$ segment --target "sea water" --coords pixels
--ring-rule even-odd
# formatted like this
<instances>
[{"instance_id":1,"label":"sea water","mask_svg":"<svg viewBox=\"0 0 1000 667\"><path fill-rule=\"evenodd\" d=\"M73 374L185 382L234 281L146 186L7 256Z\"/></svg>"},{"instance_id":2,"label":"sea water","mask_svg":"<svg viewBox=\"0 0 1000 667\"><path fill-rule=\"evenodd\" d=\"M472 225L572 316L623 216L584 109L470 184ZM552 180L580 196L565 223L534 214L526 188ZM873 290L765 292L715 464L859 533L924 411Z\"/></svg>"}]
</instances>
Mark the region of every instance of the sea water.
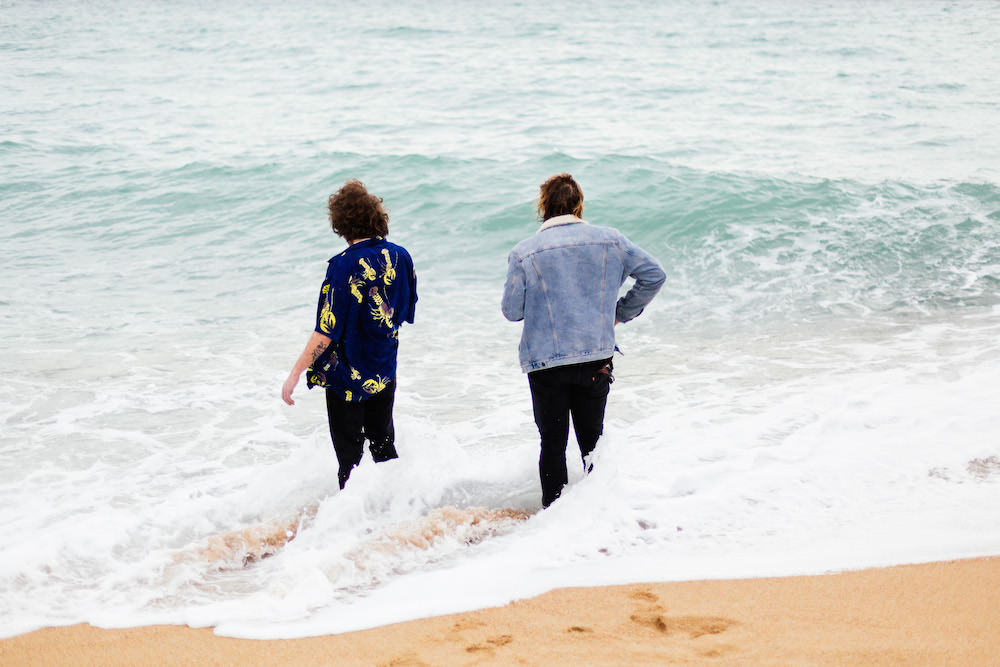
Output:
<instances>
[{"instance_id":1,"label":"sea water","mask_svg":"<svg viewBox=\"0 0 1000 667\"><path fill-rule=\"evenodd\" d=\"M156 2L0 1L0 532L0 637L48 625L185 623L243 637L288 637L337 632L509 602L559 586L800 574L1000 553L1000 83L997 5L986 2L512 2ZM593 473L585 477L570 439L570 485L558 503L540 512L537 435L516 353L520 329L498 313L508 250L538 227L533 205L542 179L567 170L582 184L588 221L615 226L662 261L667 284L639 319L617 328L616 378ZM322 395L300 385L294 408L280 402L280 386L310 333L325 261L343 247L325 222L326 197L355 176L386 199L392 240L410 249L420 278L416 324L402 328L396 408L399 460L376 465L367 457L339 492Z\"/></svg>"}]
</instances>

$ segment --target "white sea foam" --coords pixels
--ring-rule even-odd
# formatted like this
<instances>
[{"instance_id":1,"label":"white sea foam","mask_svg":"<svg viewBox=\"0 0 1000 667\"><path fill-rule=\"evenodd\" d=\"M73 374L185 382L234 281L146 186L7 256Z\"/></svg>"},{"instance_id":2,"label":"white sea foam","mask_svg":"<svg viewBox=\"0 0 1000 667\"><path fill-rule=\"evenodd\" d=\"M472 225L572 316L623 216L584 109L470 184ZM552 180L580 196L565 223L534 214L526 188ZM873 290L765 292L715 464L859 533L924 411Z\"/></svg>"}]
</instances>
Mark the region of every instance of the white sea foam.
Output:
<instances>
[{"instance_id":1,"label":"white sea foam","mask_svg":"<svg viewBox=\"0 0 1000 667\"><path fill-rule=\"evenodd\" d=\"M995 435L1000 429L990 389L1000 371L1000 355L976 342L998 333L990 318L854 333L833 339L780 334L769 339L659 342L623 331L621 345L637 353L621 358L595 471L585 479L576 465L563 500L523 522L506 523L502 516L469 532L478 508L534 513L538 508L535 438L523 379L512 372L497 386L488 356L477 366L484 371L452 388L449 400L509 398L512 405L472 417L461 411L421 416L419 406L439 399L432 390L421 396L417 377L399 390L400 461L361 464L344 493L336 490L335 466L316 397L307 394L289 415L309 410L312 427L293 437L278 422L273 429L218 424L187 447L152 447L145 455L120 461L56 462L30 477L19 493L6 486L3 523L18 536L0 560L10 613L4 622L8 632L81 619L108 626L161 621L217 626L222 634L277 637L346 630L506 601L559 586L665 579L778 575L995 553L1000 547L995 515L998 468ZM191 558L229 533L261 530L294 532L294 539L267 549L235 546L232 557ZM438 364L453 365L476 344L456 341L451 352L438 349ZM413 329L408 340L411 350L444 332ZM94 441L115 442L115 432L97 431ZM497 431L508 433L508 442L497 447ZM35 497L46 502L24 514Z\"/></svg>"}]
</instances>

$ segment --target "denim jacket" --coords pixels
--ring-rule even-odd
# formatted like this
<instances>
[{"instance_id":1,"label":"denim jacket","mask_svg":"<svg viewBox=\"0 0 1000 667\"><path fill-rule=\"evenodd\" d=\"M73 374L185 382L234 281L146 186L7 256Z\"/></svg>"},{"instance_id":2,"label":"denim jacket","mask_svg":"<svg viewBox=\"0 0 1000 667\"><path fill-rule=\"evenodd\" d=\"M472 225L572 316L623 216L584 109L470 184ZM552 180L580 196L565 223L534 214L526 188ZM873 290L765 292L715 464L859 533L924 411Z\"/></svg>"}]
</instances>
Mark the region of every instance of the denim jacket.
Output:
<instances>
[{"instance_id":1,"label":"denim jacket","mask_svg":"<svg viewBox=\"0 0 1000 667\"><path fill-rule=\"evenodd\" d=\"M526 372L552 367L610 358L615 350L614 321L626 322L638 316L659 290L665 280L665 273L655 259L613 228L591 225L572 214L549 218L535 235L517 244L509 255L506 282L501 306L503 314L510 321L525 321L518 353L522 370ZM618 298L619 290L629 276L636 280L624 297Z\"/></svg>"}]
</instances>

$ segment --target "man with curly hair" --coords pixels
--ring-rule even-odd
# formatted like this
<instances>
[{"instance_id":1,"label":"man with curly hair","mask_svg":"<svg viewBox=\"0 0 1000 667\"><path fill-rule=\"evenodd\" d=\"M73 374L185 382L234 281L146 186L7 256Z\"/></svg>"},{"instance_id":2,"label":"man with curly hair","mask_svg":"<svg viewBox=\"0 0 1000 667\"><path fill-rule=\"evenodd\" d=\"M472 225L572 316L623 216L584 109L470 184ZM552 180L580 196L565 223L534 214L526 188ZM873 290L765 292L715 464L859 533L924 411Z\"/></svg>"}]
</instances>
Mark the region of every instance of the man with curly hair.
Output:
<instances>
[{"instance_id":1,"label":"man with curly hair","mask_svg":"<svg viewBox=\"0 0 1000 667\"><path fill-rule=\"evenodd\" d=\"M338 481L343 490L353 468L361 462L366 438L374 461L381 462L397 458L393 416L399 328L403 322L413 323L417 298L415 273L410 255L404 248L386 240L389 216L383 207L383 199L370 193L359 180L350 180L328 200L329 219L333 232L347 241L347 248L329 260L327 272L319 296L314 331L283 385L282 398L288 405L295 405L291 395L305 371L308 387L325 387L330 433L339 464Z\"/></svg>"}]
</instances>

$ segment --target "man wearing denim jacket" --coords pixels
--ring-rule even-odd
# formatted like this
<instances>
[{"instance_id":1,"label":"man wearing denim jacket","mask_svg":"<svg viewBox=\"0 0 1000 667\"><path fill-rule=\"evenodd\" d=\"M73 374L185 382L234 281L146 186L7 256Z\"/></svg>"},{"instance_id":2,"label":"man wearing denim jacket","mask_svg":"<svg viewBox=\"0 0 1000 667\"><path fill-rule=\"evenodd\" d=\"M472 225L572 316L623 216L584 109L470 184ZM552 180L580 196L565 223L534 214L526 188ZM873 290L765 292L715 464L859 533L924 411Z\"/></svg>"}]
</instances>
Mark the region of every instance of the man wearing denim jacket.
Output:
<instances>
[{"instance_id":1,"label":"man wearing denim jacket","mask_svg":"<svg viewBox=\"0 0 1000 667\"><path fill-rule=\"evenodd\" d=\"M615 347L615 325L635 319L656 294L665 280L665 273L655 259L613 228L591 225L582 219L583 192L570 174L558 174L541 185L538 209L543 224L535 235L517 244L510 254L501 311L508 320L524 322L519 354L522 370L528 374L534 417L542 441L539 463L543 507L547 507L558 498L567 481L566 454L570 415L586 471L591 470L588 458L603 431L604 412L612 376L612 358ZM630 276L636 281L624 297L618 298L619 289Z\"/></svg>"}]
</instances>

